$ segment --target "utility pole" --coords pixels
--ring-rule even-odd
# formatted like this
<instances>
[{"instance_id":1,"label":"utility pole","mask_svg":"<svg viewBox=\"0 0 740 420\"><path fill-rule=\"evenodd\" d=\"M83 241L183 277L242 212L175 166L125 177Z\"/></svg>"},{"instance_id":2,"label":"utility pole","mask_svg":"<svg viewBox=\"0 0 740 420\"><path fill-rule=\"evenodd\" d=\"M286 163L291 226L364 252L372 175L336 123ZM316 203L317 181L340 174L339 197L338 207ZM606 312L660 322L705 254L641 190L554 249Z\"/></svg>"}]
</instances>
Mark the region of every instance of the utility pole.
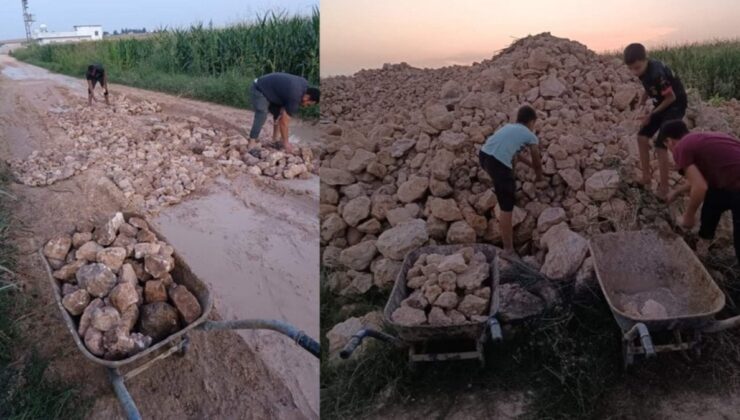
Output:
<instances>
[{"instance_id":1,"label":"utility pole","mask_svg":"<svg viewBox=\"0 0 740 420\"><path fill-rule=\"evenodd\" d=\"M28 0L22 0L23 15L25 27L26 34L26 38L28 42L32 42L32 37L31 26L34 21L33 14L29 13L28 6Z\"/></svg>"}]
</instances>

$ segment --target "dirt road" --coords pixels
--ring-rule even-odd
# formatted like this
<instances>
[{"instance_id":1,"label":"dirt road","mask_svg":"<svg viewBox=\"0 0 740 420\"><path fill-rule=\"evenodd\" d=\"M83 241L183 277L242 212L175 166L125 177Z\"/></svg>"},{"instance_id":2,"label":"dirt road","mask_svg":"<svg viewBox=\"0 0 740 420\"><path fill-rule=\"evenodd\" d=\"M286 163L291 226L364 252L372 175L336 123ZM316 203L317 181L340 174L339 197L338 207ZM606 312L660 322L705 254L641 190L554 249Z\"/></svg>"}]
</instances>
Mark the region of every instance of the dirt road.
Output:
<instances>
[{"instance_id":1,"label":"dirt road","mask_svg":"<svg viewBox=\"0 0 740 420\"><path fill-rule=\"evenodd\" d=\"M180 204L158 209L149 218L184 257L196 274L211 285L216 297L215 309L220 318L275 318L290 322L317 339L319 331L318 303L318 179L276 181L232 172L210 178ZM318 418L318 361L288 340L270 333L192 333L190 352L182 359L170 358L133 379L128 387L145 418ZM18 265L26 290L39 308L24 318L25 327L45 356L52 358L50 370L67 382L79 384L84 396L94 401L88 418L120 418L121 412L102 369L86 361L78 352L58 313L35 252L54 232L71 229L81 219L99 218L120 210L141 211L102 170L93 164L78 174L43 188L13 183L11 190L18 198L14 212L18 219L17 242L22 255ZM66 112L86 103L84 81L50 73L0 53L0 160L24 159L37 150L73 148L74 140L52 118L54 112ZM249 112L126 87L110 85L113 103L124 95L132 102L148 101L157 103L162 109L160 118L174 121L194 116L208 121L215 127L246 129L252 121ZM293 141L305 145L318 140L317 131L307 124L298 124ZM126 115L114 114L102 104L96 104L102 113L122 124L139 125L141 121Z\"/></svg>"}]
</instances>

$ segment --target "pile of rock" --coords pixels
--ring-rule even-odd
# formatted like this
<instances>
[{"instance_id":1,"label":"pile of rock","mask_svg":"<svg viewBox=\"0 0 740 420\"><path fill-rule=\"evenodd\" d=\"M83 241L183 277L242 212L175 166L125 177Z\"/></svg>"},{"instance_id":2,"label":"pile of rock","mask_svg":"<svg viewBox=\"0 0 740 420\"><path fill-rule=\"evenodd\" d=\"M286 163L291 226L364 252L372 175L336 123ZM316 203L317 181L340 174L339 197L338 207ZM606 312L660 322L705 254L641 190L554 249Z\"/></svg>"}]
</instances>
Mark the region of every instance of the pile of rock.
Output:
<instances>
[{"instance_id":1,"label":"pile of rock","mask_svg":"<svg viewBox=\"0 0 740 420\"><path fill-rule=\"evenodd\" d=\"M407 288L413 291L401 302L401 306L392 313L392 320L399 325L411 326L427 324L434 326L459 325L469 322L482 322L486 320L491 296L490 277L490 266L483 253L474 251L471 246L449 255L429 254L421 254L406 274Z\"/></svg>"},{"instance_id":2,"label":"pile of rock","mask_svg":"<svg viewBox=\"0 0 740 420\"><path fill-rule=\"evenodd\" d=\"M339 294L365 293L372 285L387 288L395 278L405 253L422 245L500 242L498 207L489 176L479 167L478 152L485 139L504 123L514 120L518 107L530 103L538 112L537 128L546 181L537 184L532 170L522 165L516 166L517 204L513 216L515 246L522 255L531 255L536 266L553 279L571 277L581 269L591 271L585 238L606 231L670 225L665 212L637 205L641 192L632 182L638 173L636 138L640 118L648 111L638 104L642 87L618 58L597 55L579 43L544 34L521 39L492 59L469 66L456 66L437 69L418 69L402 64L321 80L325 98L321 116L333 123L327 129L320 155L322 264L334 271L329 284ZM687 121L701 130L722 129L727 124L719 112L692 95ZM670 183L678 183L680 176L673 172Z\"/></svg>"},{"instance_id":3,"label":"pile of rock","mask_svg":"<svg viewBox=\"0 0 740 420\"><path fill-rule=\"evenodd\" d=\"M49 185L80 173L91 167L96 167L105 171L128 198L148 210L176 203L211 179L221 174L246 173L278 179L308 177L313 169L313 154L310 148L301 148L297 154L290 154L264 146L267 142L249 141L234 130L216 127L207 120L196 117L183 118L159 115L161 108L158 104L144 101L133 103L124 97L119 99L109 108L79 106L75 108L49 113L49 118L69 136L69 140L51 148L34 151L27 158L8 162L14 175L23 184L35 186Z\"/></svg>"},{"instance_id":4,"label":"pile of rock","mask_svg":"<svg viewBox=\"0 0 740 420\"><path fill-rule=\"evenodd\" d=\"M175 282L171 274L175 264L172 247L158 239L144 219L133 217L126 220L120 212L96 227L91 223L80 223L73 234L63 234L49 240L42 250L53 270L53 277L58 280L61 288L63 306L77 322L77 332L91 353L109 360L126 358L143 350L193 322L201 316L202 310L197 299L186 287Z\"/></svg>"}]
</instances>

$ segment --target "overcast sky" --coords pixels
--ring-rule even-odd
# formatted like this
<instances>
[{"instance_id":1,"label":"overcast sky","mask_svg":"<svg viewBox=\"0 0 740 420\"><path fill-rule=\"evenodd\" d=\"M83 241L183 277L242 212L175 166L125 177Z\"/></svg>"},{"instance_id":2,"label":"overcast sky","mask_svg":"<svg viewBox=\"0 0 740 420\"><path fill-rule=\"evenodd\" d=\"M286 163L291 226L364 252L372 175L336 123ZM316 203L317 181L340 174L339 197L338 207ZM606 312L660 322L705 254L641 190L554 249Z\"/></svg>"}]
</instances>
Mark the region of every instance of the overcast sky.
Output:
<instances>
[{"instance_id":1,"label":"overcast sky","mask_svg":"<svg viewBox=\"0 0 740 420\"><path fill-rule=\"evenodd\" d=\"M648 46L680 42L740 37L740 0L522 0L321 0L321 75L351 74L362 68L377 68L384 64L405 61L412 65L423 67L437 67L454 64L468 64L488 58L517 38L548 31L557 36L574 39L597 51L620 49L631 42L642 42Z\"/></svg>"},{"instance_id":2,"label":"overcast sky","mask_svg":"<svg viewBox=\"0 0 740 420\"><path fill-rule=\"evenodd\" d=\"M271 10L282 10L292 13L310 13L313 6L319 5L319 0L134 0L29 0L29 10L36 17L35 27L45 23L50 31L70 31L74 25L87 24L102 24L104 31L112 32L122 28L140 28L145 27L149 30L164 26L186 26L199 21L206 23L212 21L216 26L253 18L256 14ZM21 0L0 0L0 40L26 37L22 15Z\"/></svg>"}]
</instances>

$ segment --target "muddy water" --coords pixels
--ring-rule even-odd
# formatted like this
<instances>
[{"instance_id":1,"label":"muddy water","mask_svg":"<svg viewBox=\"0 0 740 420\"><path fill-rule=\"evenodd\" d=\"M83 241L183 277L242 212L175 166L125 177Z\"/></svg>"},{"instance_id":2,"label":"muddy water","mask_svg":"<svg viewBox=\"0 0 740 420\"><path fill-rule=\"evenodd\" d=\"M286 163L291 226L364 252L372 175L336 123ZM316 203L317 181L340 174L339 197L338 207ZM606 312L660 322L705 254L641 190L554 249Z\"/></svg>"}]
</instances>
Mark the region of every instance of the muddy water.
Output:
<instances>
[{"instance_id":1,"label":"muddy water","mask_svg":"<svg viewBox=\"0 0 740 420\"><path fill-rule=\"evenodd\" d=\"M189 263L196 274L212 286L220 313L226 318L267 318L287 321L317 339L319 334L319 307L318 272L319 260L316 180L291 182L281 186L281 191L255 187L248 177L221 181L206 195L164 210L154 221L160 230ZM319 400L318 384L319 364L315 358L297 347L288 339L273 332L239 332L272 370L282 377L302 411L310 417L317 417Z\"/></svg>"}]
</instances>

